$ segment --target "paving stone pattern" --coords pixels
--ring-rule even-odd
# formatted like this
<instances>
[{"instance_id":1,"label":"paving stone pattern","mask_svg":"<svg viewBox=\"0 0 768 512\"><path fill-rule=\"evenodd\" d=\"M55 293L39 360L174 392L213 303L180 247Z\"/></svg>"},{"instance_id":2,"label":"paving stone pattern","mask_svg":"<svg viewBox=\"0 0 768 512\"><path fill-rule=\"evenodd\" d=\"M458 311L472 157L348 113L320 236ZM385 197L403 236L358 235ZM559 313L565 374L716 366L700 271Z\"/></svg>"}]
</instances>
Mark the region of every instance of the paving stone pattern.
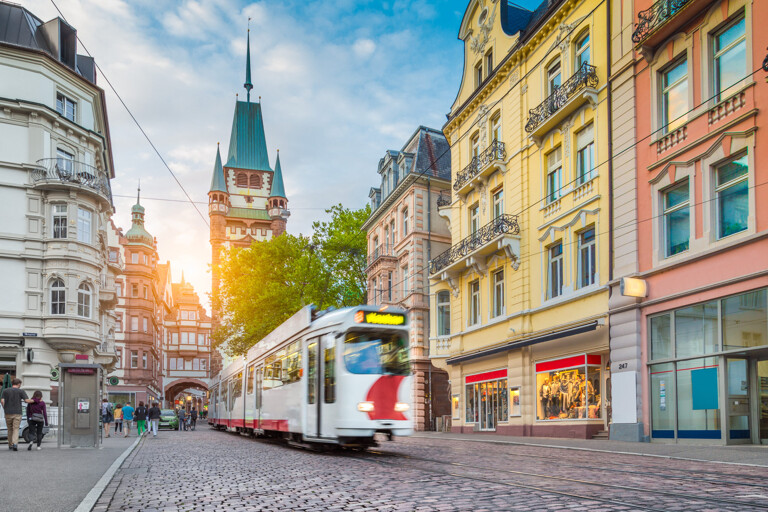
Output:
<instances>
[{"instance_id":1,"label":"paving stone pattern","mask_svg":"<svg viewBox=\"0 0 768 512\"><path fill-rule=\"evenodd\" d=\"M155 512L218 511L614 511L643 510L674 511L747 511L768 509L768 469L712 463L657 459L639 456L514 445L499 445L448 440L407 438L385 443L368 453L348 452L317 453L289 447L278 443L211 430L203 425L195 432L162 432L157 439L147 437L131 455L98 501L94 511Z\"/></svg>"}]
</instances>

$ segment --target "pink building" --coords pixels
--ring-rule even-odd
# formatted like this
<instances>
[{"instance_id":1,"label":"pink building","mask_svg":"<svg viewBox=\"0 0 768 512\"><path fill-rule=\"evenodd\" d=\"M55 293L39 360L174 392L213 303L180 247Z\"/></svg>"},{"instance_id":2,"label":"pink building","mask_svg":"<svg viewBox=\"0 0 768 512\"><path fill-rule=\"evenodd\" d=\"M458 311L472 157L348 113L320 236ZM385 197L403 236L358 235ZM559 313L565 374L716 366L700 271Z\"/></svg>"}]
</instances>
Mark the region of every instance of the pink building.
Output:
<instances>
[{"instance_id":1,"label":"pink building","mask_svg":"<svg viewBox=\"0 0 768 512\"><path fill-rule=\"evenodd\" d=\"M633 430L639 439L666 442L706 439L715 444L768 443L768 186L768 114L768 84L762 66L768 44L768 33L759 29L768 17L768 2L748 0L635 0L630 29L616 34L612 41L615 58L627 55L625 70L634 70L634 84L613 84L614 89L634 96L634 110L622 108L629 96L615 95L612 121L622 130L634 125L632 143L614 143L614 156L634 145L635 164L614 162L614 277L611 298L612 439ZM641 284L639 292L629 290L632 284ZM633 179L635 194L627 193Z\"/></svg>"}]
</instances>

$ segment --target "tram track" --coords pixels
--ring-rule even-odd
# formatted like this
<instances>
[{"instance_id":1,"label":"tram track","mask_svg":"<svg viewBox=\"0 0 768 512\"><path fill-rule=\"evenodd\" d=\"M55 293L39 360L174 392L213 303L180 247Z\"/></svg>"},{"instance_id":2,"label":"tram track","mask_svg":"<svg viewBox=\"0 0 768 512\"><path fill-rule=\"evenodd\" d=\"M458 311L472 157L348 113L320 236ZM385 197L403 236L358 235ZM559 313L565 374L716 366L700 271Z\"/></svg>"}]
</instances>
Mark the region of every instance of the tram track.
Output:
<instances>
[{"instance_id":1,"label":"tram track","mask_svg":"<svg viewBox=\"0 0 768 512\"><path fill-rule=\"evenodd\" d=\"M749 509L760 510L768 510L768 503L763 496L761 503L668 491L658 488L648 489L640 487L608 483L582 479L549 475L541 473L506 469L493 468L492 471L505 473L510 475L558 481L567 483L634 493L661 495L677 500L685 500L699 503L691 503L691 509L697 509L708 503L714 503L731 506L740 511ZM470 475L434 468L427 468L410 465L411 469L489 483L538 491L623 506L629 506L634 509L651 510L667 510L644 504L639 504L635 501L626 501L608 498L598 497L569 490L559 490L518 482L511 482ZM364 455L358 455L346 454L346 456L360 460L398 466L396 462L383 460L379 457L390 457L431 463L472 470L487 472L489 468L463 463L444 460L413 456L396 452L370 450ZM645 477L658 475L634 472ZM742 485L740 482L730 485ZM613 471L608 468L603 471Z\"/></svg>"}]
</instances>

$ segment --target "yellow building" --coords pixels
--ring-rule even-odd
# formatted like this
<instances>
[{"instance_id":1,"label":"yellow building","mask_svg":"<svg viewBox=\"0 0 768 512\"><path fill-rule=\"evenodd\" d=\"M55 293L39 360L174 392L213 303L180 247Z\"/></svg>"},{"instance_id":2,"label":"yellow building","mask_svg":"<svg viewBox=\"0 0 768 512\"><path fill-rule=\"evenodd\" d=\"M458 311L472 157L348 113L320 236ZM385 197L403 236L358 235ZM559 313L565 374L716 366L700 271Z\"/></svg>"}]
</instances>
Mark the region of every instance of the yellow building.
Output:
<instances>
[{"instance_id":1,"label":"yellow building","mask_svg":"<svg viewBox=\"0 0 768 512\"><path fill-rule=\"evenodd\" d=\"M452 201L439 211L450 223L453 247L430 261L431 301L431 354L434 364L450 372L454 432L491 431L514 435L589 437L607 428L610 411L608 355L609 201L607 77L607 1L544 0L534 12L519 8L503 0L472 0L467 7L458 36L465 44L464 75L444 130L451 147Z\"/></svg>"}]
</instances>

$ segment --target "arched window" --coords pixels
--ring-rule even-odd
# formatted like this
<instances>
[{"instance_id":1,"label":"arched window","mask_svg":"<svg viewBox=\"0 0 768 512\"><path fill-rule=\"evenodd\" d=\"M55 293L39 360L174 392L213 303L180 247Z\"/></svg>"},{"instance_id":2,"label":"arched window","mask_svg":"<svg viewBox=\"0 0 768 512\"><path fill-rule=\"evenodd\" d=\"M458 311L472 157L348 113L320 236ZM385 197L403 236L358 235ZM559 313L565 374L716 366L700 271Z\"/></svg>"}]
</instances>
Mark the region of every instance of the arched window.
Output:
<instances>
[{"instance_id":1,"label":"arched window","mask_svg":"<svg viewBox=\"0 0 768 512\"><path fill-rule=\"evenodd\" d=\"M53 280L51 284L51 315L61 315L65 314L66 299L65 290L65 286L63 280L58 278Z\"/></svg>"},{"instance_id":2,"label":"arched window","mask_svg":"<svg viewBox=\"0 0 768 512\"><path fill-rule=\"evenodd\" d=\"M254 174L250 176L250 188L261 188L262 184L261 183L261 176L258 174Z\"/></svg>"},{"instance_id":3,"label":"arched window","mask_svg":"<svg viewBox=\"0 0 768 512\"><path fill-rule=\"evenodd\" d=\"M450 335L450 299L449 292L444 290L437 293L436 301L437 305L437 330L438 336L445 336Z\"/></svg>"},{"instance_id":4,"label":"arched window","mask_svg":"<svg viewBox=\"0 0 768 512\"><path fill-rule=\"evenodd\" d=\"M243 188L247 188L248 186L248 175L244 173L238 173L236 177L236 185L239 187Z\"/></svg>"},{"instance_id":5,"label":"arched window","mask_svg":"<svg viewBox=\"0 0 768 512\"><path fill-rule=\"evenodd\" d=\"M86 283L82 283L78 288L78 316L86 318L90 318L91 314L91 289Z\"/></svg>"}]
</instances>

